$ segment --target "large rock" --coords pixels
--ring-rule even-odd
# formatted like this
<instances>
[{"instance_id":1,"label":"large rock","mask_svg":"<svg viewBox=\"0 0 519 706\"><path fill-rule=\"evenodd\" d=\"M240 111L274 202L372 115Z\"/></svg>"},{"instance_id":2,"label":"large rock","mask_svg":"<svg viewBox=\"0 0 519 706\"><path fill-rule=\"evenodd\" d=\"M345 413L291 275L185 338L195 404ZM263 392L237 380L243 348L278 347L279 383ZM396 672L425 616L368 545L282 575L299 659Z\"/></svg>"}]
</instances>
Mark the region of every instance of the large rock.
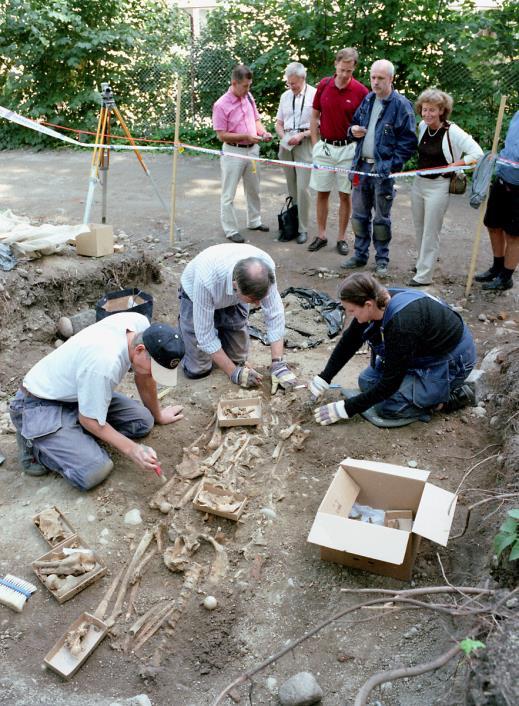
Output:
<instances>
[{"instance_id":1,"label":"large rock","mask_svg":"<svg viewBox=\"0 0 519 706\"><path fill-rule=\"evenodd\" d=\"M323 692L315 678L310 672L300 672L289 679L279 688L279 700L283 706L310 706L319 702L323 696Z\"/></svg>"},{"instance_id":2,"label":"large rock","mask_svg":"<svg viewBox=\"0 0 519 706\"><path fill-rule=\"evenodd\" d=\"M486 371L479 369L473 369L465 381L473 390L475 397L475 404L476 404L485 399L489 391L489 387L486 380Z\"/></svg>"}]
</instances>

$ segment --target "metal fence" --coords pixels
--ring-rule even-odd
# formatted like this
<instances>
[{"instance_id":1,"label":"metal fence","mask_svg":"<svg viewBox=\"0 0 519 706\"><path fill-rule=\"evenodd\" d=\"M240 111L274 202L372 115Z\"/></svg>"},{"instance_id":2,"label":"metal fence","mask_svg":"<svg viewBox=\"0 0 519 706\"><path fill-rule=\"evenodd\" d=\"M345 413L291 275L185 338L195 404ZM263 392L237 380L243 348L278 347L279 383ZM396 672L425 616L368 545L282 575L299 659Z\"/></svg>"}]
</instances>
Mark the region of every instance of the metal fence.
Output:
<instances>
[{"instance_id":1,"label":"metal fence","mask_svg":"<svg viewBox=\"0 0 519 706\"><path fill-rule=\"evenodd\" d=\"M227 48L211 44L197 42L164 62L143 63L134 67L131 94L119 97L133 131L144 136L173 131L175 119L177 79L182 78L182 101L181 124L183 129L194 130L211 127L212 105L227 89L234 58ZM487 61L479 67L476 61L470 68L456 60L456 55L446 55L441 62L432 66L429 75L423 76L423 86L409 81L402 86L396 80L396 87L412 100L416 98L419 91L431 86L437 86L453 95L455 103L453 119L470 132L486 147L491 141L501 95L508 95L508 116L519 108L519 63L489 65ZM270 103L260 94L254 94L266 122L274 122L277 105ZM279 79L279 95L285 89L281 76L272 78L273 84ZM368 77L360 76L360 80L368 83Z\"/></svg>"}]
</instances>

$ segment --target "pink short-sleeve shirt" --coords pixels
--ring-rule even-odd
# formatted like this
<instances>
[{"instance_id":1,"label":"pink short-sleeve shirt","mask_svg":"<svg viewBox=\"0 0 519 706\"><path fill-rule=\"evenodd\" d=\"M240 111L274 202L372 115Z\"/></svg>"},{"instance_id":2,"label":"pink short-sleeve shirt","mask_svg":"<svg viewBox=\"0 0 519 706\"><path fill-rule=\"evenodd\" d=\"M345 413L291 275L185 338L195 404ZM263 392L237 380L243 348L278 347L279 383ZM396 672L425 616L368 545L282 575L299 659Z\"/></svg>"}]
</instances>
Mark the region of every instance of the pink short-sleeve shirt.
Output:
<instances>
[{"instance_id":1,"label":"pink short-sleeve shirt","mask_svg":"<svg viewBox=\"0 0 519 706\"><path fill-rule=\"evenodd\" d=\"M240 134L257 134L256 125L256 121L260 119L254 99L250 93L242 98L236 97L230 88L227 92L216 101L213 107L213 127L215 131L222 131Z\"/></svg>"}]
</instances>

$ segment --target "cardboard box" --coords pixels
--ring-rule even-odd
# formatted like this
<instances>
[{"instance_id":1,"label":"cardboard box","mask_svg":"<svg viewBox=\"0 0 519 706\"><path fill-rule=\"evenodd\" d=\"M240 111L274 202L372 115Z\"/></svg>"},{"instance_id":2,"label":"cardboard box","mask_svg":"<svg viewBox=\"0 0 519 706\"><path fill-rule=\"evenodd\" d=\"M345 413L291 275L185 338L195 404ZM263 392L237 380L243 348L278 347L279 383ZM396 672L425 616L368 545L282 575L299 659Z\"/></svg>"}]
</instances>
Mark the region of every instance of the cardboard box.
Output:
<instances>
[{"instance_id":1,"label":"cardboard box","mask_svg":"<svg viewBox=\"0 0 519 706\"><path fill-rule=\"evenodd\" d=\"M454 514L457 497L452 493L428 483L428 471L385 463L347 458L341 464L318 510L308 537L309 542L321 546L321 559L403 580L410 580L421 537L446 546ZM392 511L402 507L411 511L414 517L412 532L348 519L351 508L355 500L361 504Z\"/></svg>"},{"instance_id":2,"label":"cardboard box","mask_svg":"<svg viewBox=\"0 0 519 706\"><path fill-rule=\"evenodd\" d=\"M114 248L113 227L110 225L92 224L88 224L90 232L83 233L77 236L75 240L76 246L76 251L78 255L97 257L113 254Z\"/></svg>"}]
</instances>

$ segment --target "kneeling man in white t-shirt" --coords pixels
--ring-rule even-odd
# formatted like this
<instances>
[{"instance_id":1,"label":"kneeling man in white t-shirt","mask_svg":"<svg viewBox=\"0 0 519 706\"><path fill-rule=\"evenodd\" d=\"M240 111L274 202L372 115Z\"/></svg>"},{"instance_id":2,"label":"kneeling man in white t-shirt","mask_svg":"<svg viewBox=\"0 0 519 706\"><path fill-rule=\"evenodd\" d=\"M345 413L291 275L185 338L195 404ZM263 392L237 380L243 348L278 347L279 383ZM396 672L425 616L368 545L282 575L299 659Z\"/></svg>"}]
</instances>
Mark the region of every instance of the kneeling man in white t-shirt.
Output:
<instances>
[{"instance_id":1,"label":"kneeling man in white t-shirt","mask_svg":"<svg viewBox=\"0 0 519 706\"><path fill-rule=\"evenodd\" d=\"M184 345L178 330L166 324L156 323L150 325L147 317L136 313L118 313L110 316L82 330L31 368L10 404L10 414L17 431L17 441L22 467L29 475L43 475L50 470L58 472L75 486L87 490L102 482L113 469L113 463L105 450L98 443L98 439L115 448L142 469L154 471L159 469L159 461L154 450L132 440L146 436L155 424L170 424L182 418L182 406L161 407L157 397L156 383L175 386L178 365L184 353ZM136 384L142 403L114 391L131 367L134 371Z\"/></svg>"}]
</instances>

